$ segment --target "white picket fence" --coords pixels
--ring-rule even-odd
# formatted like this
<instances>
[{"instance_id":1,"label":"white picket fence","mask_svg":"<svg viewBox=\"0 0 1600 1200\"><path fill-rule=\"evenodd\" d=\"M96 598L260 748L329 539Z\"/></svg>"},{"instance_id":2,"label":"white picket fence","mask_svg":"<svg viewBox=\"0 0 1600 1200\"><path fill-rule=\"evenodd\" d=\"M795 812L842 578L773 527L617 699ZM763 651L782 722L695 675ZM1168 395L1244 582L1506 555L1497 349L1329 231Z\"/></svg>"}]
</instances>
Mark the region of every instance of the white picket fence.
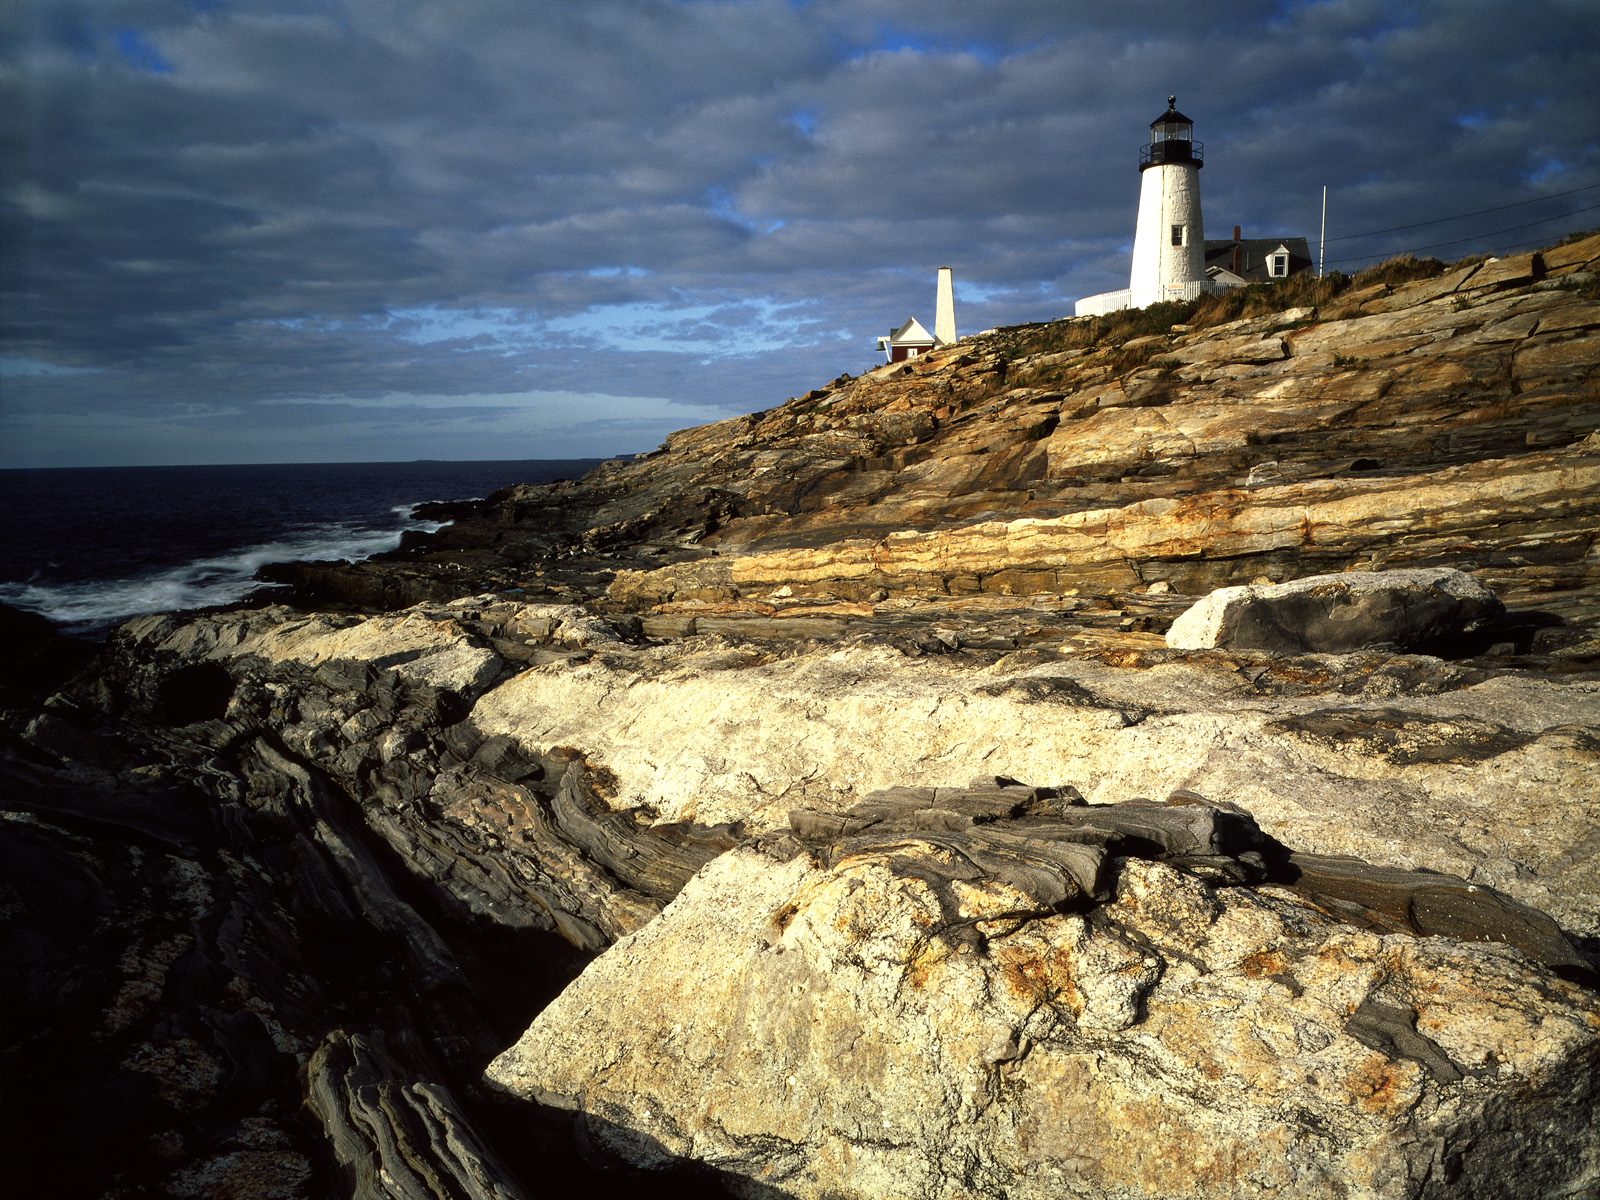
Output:
<instances>
[{"instance_id":1,"label":"white picket fence","mask_svg":"<svg viewBox=\"0 0 1600 1200\"><path fill-rule=\"evenodd\" d=\"M1075 302L1074 315L1079 317L1103 315L1132 307L1130 288L1088 296ZM1192 300L1201 296L1226 290L1226 285L1205 280L1167 285L1163 300L1178 301Z\"/></svg>"}]
</instances>

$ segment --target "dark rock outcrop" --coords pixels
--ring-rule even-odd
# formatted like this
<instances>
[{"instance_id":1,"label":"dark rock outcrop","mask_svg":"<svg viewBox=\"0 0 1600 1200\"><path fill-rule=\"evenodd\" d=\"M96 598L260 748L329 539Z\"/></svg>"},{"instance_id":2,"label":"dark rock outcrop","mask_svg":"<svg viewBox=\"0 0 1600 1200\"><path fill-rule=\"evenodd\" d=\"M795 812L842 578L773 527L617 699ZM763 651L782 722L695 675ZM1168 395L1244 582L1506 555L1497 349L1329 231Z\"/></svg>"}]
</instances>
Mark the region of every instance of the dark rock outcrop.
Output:
<instances>
[{"instance_id":1,"label":"dark rock outcrop","mask_svg":"<svg viewBox=\"0 0 1600 1200\"><path fill-rule=\"evenodd\" d=\"M535 762L461 721L463 697L419 681L429 668L412 658L413 677L347 659L316 666L136 653L114 641L105 670L51 697L0 763L0 845L6 882L3 926L7 1153L13 1184L63 1196L118 1191L195 1197L332 1195L498 1198L526 1195L517 1178L562 1181L587 1171L555 1133L496 1149L477 1077L485 1062L603 943L648 919L725 840L644 829L630 848L586 779L580 758ZM97 1134L85 1153L81 1130L88 1123Z\"/></svg>"}]
</instances>

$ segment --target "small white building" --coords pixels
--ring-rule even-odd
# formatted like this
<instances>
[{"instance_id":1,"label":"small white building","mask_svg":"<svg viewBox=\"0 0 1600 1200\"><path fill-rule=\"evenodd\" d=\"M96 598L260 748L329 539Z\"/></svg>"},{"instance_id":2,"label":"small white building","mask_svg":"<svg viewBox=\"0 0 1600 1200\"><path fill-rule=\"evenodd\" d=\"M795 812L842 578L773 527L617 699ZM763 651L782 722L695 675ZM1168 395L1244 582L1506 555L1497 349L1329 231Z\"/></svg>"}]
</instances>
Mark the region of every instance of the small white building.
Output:
<instances>
[{"instance_id":1,"label":"small white building","mask_svg":"<svg viewBox=\"0 0 1600 1200\"><path fill-rule=\"evenodd\" d=\"M945 266L937 270L935 323L932 335L915 317L908 317L906 322L886 336L877 338L877 349L885 355L887 362L896 362L914 358L938 346L953 345L957 340L953 295L953 275L951 267Z\"/></svg>"},{"instance_id":2,"label":"small white building","mask_svg":"<svg viewBox=\"0 0 1600 1200\"><path fill-rule=\"evenodd\" d=\"M906 322L886 336L877 338L877 348L886 355L886 362L897 362L916 357L935 347L935 339L915 317L908 317Z\"/></svg>"}]
</instances>

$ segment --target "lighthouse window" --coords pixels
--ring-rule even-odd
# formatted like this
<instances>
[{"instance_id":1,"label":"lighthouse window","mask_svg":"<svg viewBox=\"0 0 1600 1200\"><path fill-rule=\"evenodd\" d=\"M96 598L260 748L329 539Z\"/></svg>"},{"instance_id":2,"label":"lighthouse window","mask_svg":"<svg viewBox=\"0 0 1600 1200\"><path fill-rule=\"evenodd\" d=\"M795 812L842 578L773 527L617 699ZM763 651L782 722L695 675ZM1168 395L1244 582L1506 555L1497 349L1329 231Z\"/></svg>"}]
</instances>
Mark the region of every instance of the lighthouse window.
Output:
<instances>
[{"instance_id":1,"label":"lighthouse window","mask_svg":"<svg viewBox=\"0 0 1600 1200\"><path fill-rule=\"evenodd\" d=\"M1176 246L1182 246L1186 244L1186 226L1181 224L1175 224L1171 226L1171 245Z\"/></svg>"}]
</instances>

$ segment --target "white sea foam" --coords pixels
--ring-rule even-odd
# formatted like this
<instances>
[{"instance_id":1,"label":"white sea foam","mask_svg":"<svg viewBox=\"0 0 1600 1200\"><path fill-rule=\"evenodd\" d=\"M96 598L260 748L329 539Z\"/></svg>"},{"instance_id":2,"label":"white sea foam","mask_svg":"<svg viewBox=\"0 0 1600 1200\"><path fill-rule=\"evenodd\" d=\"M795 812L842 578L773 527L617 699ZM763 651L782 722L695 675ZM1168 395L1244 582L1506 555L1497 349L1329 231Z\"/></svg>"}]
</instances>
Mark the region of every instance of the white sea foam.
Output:
<instances>
[{"instance_id":1,"label":"white sea foam","mask_svg":"<svg viewBox=\"0 0 1600 1200\"><path fill-rule=\"evenodd\" d=\"M391 511L406 519L410 520L410 514L416 509L425 505L446 504L465 504L480 503L488 497L447 498L442 497L393 506Z\"/></svg>"},{"instance_id":2,"label":"white sea foam","mask_svg":"<svg viewBox=\"0 0 1600 1200\"><path fill-rule=\"evenodd\" d=\"M125 578L53 584L30 582L0 583L0 601L44 615L71 633L101 632L137 615L234 603L254 592L273 586L253 580L256 570L269 563L296 560L357 560L397 548L404 530L379 530L340 524L319 527L164 570ZM411 506L396 506L395 513L406 521L406 529L431 532L443 527L441 523L409 520Z\"/></svg>"}]
</instances>

